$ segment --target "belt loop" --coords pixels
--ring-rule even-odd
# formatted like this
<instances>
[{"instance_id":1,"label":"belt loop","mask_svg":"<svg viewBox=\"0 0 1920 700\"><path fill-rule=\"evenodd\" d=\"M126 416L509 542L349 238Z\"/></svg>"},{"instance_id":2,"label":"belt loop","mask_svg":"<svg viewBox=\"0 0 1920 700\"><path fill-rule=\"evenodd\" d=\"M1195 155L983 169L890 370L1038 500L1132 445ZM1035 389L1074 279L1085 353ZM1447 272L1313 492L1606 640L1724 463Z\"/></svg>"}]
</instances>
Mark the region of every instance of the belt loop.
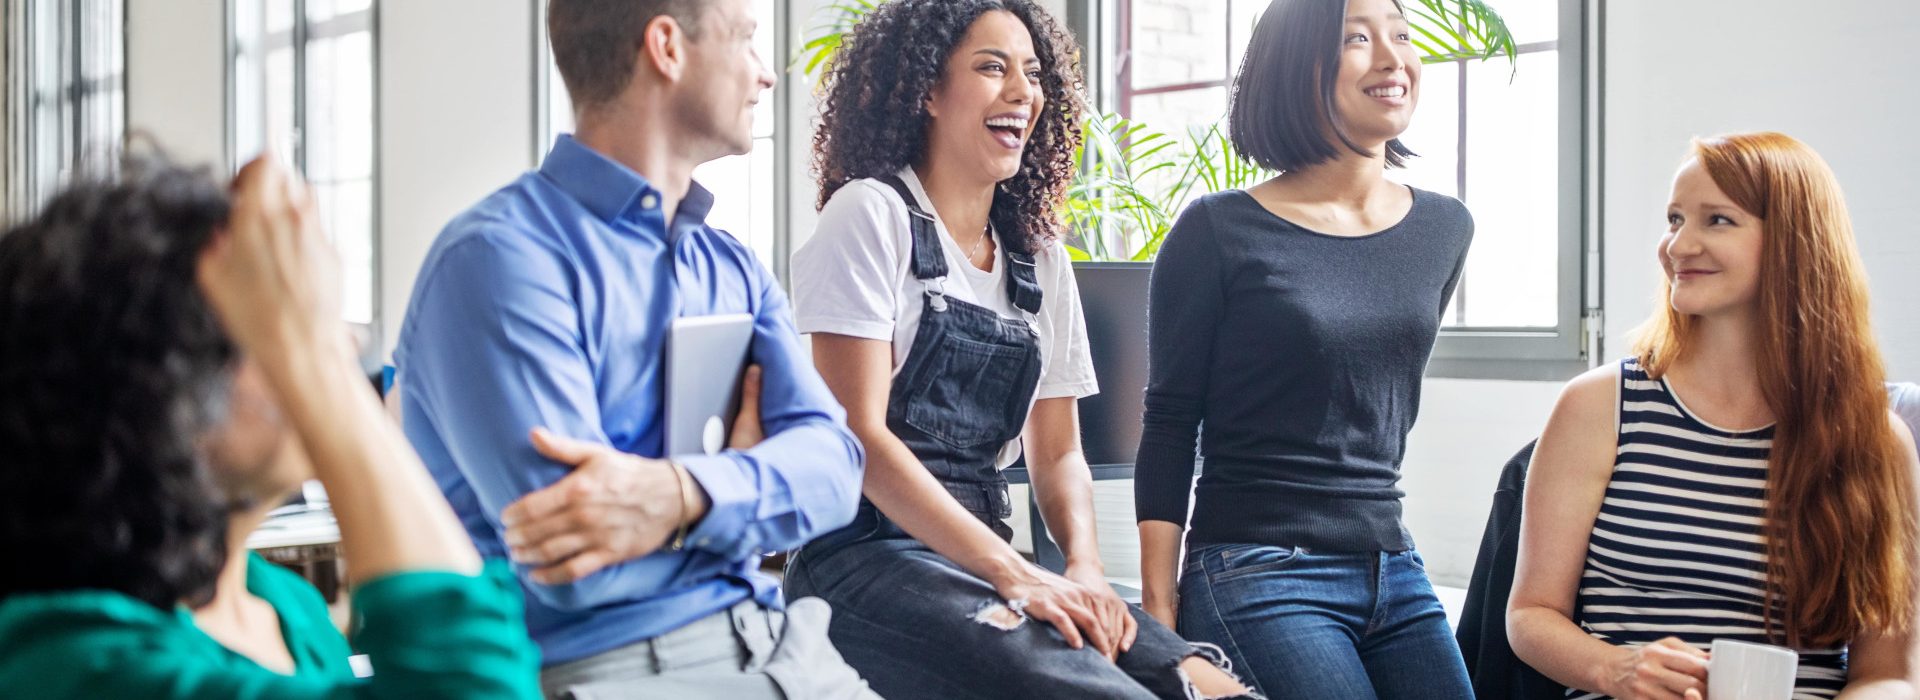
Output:
<instances>
[{"instance_id":1,"label":"belt loop","mask_svg":"<svg viewBox=\"0 0 1920 700\"><path fill-rule=\"evenodd\" d=\"M742 648L749 652L745 671L756 671L768 663L774 644L768 627L768 634L756 634L753 628L754 617L748 611L749 606L756 611L761 608L752 598L728 608L728 615L733 628ZM760 623L765 624L764 616Z\"/></svg>"},{"instance_id":2,"label":"belt loop","mask_svg":"<svg viewBox=\"0 0 1920 700\"><path fill-rule=\"evenodd\" d=\"M651 666L651 670L654 675L664 674L668 670L661 655L659 646L665 635L661 635L646 641L647 658Z\"/></svg>"}]
</instances>

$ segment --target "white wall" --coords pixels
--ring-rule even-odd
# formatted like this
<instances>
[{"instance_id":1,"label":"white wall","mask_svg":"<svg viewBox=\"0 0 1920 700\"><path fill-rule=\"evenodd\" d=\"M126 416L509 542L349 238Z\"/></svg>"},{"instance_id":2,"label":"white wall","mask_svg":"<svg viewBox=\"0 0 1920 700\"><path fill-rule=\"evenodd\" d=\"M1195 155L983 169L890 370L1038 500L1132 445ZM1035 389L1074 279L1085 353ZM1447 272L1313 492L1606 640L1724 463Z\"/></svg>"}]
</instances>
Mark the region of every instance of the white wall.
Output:
<instances>
[{"instance_id":1,"label":"white wall","mask_svg":"<svg viewBox=\"0 0 1920 700\"><path fill-rule=\"evenodd\" d=\"M380 285L382 338L391 351L422 259L437 233L453 216L534 166L533 11L531 2L472 2L464 0L393 0L379 3Z\"/></svg>"},{"instance_id":2,"label":"white wall","mask_svg":"<svg viewBox=\"0 0 1920 700\"><path fill-rule=\"evenodd\" d=\"M1837 173L1847 195L1860 248L1872 280L1876 325L1893 377L1920 382L1920 313L1912 304L1920 298L1920 247L1912 209L1920 183L1920 144L1911 136L1920 102L1911 71L1895 59L1920 29L1920 3L1873 0L1828 0L1813 7L1791 0L1744 0L1740 2L1609 2L1606 190L1608 339L1612 353L1624 352L1624 333L1651 313L1658 279L1652 253L1662 230L1671 177L1692 136L1744 130L1776 130L1795 136L1820 152Z\"/></svg>"},{"instance_id":3,"label":"white wall","mask_svg":"<svg viewBox=\"0 0 1920 700\"><path fill-rule=\"evenodd\" d=\"M380 2L378 22L380 293L383 336L390 350L419 264L435 234L452 216L533 165L532 0L475 3L456 0L406 0ZM226 3L222 0L174 0L127 3L128 124L131 131L151 133L179 159L220 165L228 162L226 135Z\"/></svg>"},{"instance_id":4,"label":"white wall","mask_svg":"<svg viewBox=\"0 0 1920 700\"><path fill-rule=\"evenodd\" d=\"M148 132L166 147L172 156L184 162L208 162L221 169L226 161L226 29L224 0L170 0L166 2L127 2L126 7L127 124L130 133Z\"/></svg>"}]
</instances>

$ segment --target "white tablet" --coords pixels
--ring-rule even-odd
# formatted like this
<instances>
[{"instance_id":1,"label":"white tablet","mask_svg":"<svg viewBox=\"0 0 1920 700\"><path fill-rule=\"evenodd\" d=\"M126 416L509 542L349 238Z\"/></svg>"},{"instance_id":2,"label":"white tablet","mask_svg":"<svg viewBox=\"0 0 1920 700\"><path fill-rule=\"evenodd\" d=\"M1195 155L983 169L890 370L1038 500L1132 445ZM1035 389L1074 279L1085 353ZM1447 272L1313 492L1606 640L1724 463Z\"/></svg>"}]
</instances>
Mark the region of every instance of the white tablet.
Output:
<instances>
[{"instance_id":1,"label":"white tablet","mask_svg":"<svg viewBox=\"0 0 1920 700\"><path fill-rule=\"evenodd\" d=\"M668 456L714 454L723 449L738 410L741 386L753 334L754 318L750 313L675 318L671 325L663 361L664 387L664 454Z\"/></svg>"}]
</instances>

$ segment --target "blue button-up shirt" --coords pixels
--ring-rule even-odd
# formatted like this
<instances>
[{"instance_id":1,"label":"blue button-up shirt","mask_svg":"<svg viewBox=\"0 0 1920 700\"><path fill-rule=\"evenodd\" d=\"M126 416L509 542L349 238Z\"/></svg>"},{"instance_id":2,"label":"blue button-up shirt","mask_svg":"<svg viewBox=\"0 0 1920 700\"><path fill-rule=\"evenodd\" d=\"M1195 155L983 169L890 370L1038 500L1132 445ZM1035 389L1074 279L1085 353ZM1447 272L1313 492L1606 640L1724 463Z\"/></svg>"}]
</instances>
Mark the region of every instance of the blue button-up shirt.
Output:
<instances>
[{"instance_id":1,"label":"blue button-up shirt","mask_svg":"<svg viewBox=\"0 0 1920 700\"><path fill-rule=\"evenodd\" d=\"M527 437L534 426L652 458L663 453L662 345L673 317L746 312L756 317L750 355L763 369L762 420L767 439L753 449L679 459L711 499L711 510L689 534L684 551L662 551L607 568L570 585L542 585L531 580L529 566L515 567L527 596L527 626L550 666L654 637L751 597L771 607L780 603L777 585L757 571L761 553L789 549L851 521L860 494L862 450L844 423L844 414L801 350L786 296L745 244L705 224L713 197L696 184L681 202L670 225L664 220L660 193L633 171L563 135L542 165L458 216L439 234L419 273L395 354L405 430L484 557L506 557L500 514L511 503L564 477L570 469L540 457Z\"/></svg>"}]
</instances>

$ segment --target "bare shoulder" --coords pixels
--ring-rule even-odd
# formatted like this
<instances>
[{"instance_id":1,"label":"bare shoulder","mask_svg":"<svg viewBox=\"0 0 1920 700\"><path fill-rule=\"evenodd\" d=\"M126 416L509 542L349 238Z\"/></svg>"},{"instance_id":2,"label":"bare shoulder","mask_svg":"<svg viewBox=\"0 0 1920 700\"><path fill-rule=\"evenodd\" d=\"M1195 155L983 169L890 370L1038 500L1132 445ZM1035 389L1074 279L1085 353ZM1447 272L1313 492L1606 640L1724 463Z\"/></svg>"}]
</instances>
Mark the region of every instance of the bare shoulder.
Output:
<instances>
[{"instance_id":1,"label":"bare shoulder","mask_svg":"<svg viewBox=\"0 0 1920 700\"><path fill-rule=\"evenodd\" d=\"M1887 416L1891 427L1897 439L1910 454L1920 452L1916 447L1916 439L1907 423L1899 413L1889 410Z\"/></svg>"},{"instance_id":2,"label":"bare shoulder","mask_svg":"<svg viewBox=\"0 0 1920 700\"><path fill-rule=\"evenodd\" d=\"M1621 366L1617 363L1609 363L1589 370L1569 381L1562 391L1557 401L1554 413L1555 420L1564 417L1584 422L1603 420L1610 425L1615 420L1621 377Z\"/></svg>"},{"instance_id":3,"label":"bare shoulder","mask_svg":"<svg viewBox=\"0 0 1920 700\"><path fill-rule=\"evenodd\" d=\"M1569 381L1560 394L1535 453L1534 467L1547 473L1603 477L1611 471L1613 454L1617 448L1620 364L1610 363L1590 370Z\"/></svg>"}]
</instances>

